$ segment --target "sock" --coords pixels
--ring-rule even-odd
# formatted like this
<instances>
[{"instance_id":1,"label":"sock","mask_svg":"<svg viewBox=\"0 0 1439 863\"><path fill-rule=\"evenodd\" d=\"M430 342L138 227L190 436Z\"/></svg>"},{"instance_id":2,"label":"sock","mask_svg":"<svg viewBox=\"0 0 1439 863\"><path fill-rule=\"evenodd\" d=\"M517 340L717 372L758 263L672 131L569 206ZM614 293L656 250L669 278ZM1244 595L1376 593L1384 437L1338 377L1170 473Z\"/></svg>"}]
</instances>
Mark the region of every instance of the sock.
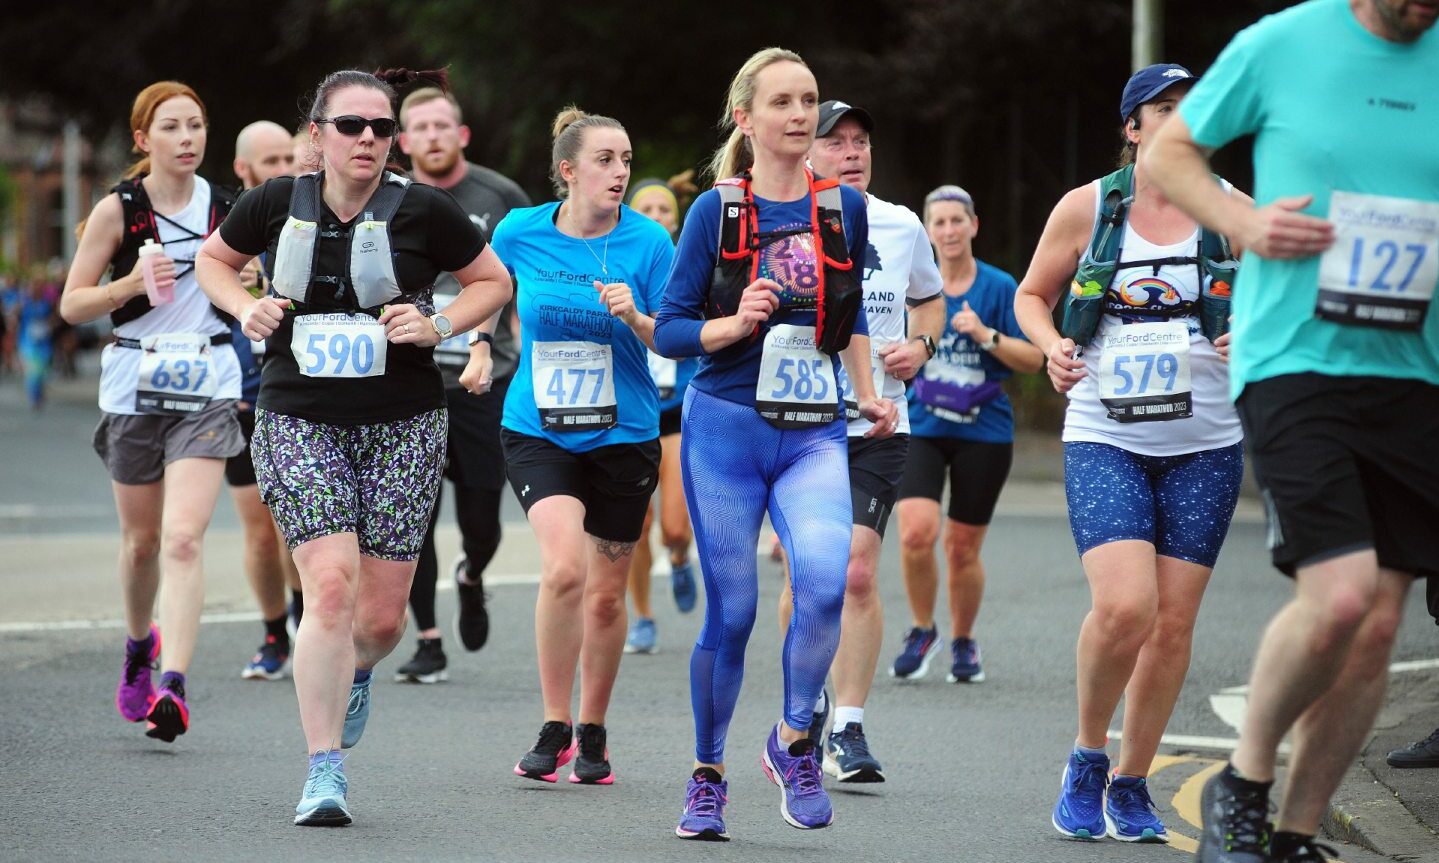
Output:
<instances>
[{"instance_id":1,"label":"sock","mask_svg":"<svg viewBox=\"0 0 1439 863\"><path fill-rule=\"evenodd\" d=\"M292 590L291 595L292 596L291 603L292 607L291 612L298 623L303 614L304 604L303 595L302 591L296 590Z\"/></svg>"},{"instance_id":2,"label":"sock","mask_svg":"<svg viewBox=\"0 0 1439 863\"><path fill-rule=\"evenodd\" d=\"M1220 774L1221 779L1232 786L1255 791L1267 794L1269 789L1273 784L1272 780L1267 782L1258 782L1245 777L1229 762Z\"/></svg>"},{"instance_id":3,"label":"sock","mask_svg":"<svg viewBox=\"0 0 1439 863\"><path fill-rule=\"evenodd\" d=\"M1085 757L1087 761L1107 760L1107 751L1103 748L1090 748L1082 746L1077 740L1074 749L1075 752Z\"/></svg>"},{"instance_id":4,"label":"sock","mask_svg":"<svg viewBox=\"0 0 1439 863\"><path fill-rule=\"evenodd\" d=\"M343 751L337 748L330 750L328 754L329 762L334 765L341 765L345 757Z\"/></svg>"},{"instance_id":5,"label":"sock","mask_svg":"<svg viewBox=\"0 0 1439 863\"><path fill-rule=\"evenodd\" d=\"M278 644L284 645L288 645L289 641L288 633L286 628L287 614L282 614L273 620L268 620L264 621L265 630L268 637L273 637Z\"/></svg>"},{"instance_id":6,"label":"sock","mask_svg":"<svg viewBox=\"0 0 1439 863\"><path fill-rule=\"evenodd\" d=\"M842 729L851 723L856 724L863 724L864 707L838 706L834 713L834 720L833 727L836 729Z\"/></svg>"},{"instance_id":7,"label":"sock","mask_svg":"<svg viewBox=\"0 0 1439 863\"><path fill-rule=\"evenodd\" d=\"M827 700L827 693L822 689L812 708L812 712L817 714L822 713L826 710Z\"/></svg>"},{"instance_id":8,"label":"sock","mask_svg":"<svg viewBox=\"0 0 1439 863\"><path fill-rule=\"evenodd\" d=\"M1270 854L1272 859L1283 859L1288 855L1304 847L1306 843L1312 842L1315 837L1289 831L1276 831L1273 835Z\"/></svg>"},{"instance_id":9,"label":"sock","mask_svg":"<svg viewBox=\"0 0 1439 863\"><path fill-rule=\"evenodd\" d=\"M372 671L358 668L356 668L354 674L353 684L362 684L368 682L372 676Z\"/></svg>"},{"instance_id":10,"label":"sock","mask_svg":"<svg viewBox=\"0 0 1439 863\"><path fill-rule=\"evenodd\" d=\"M154 630L152 629L144 639L138 640L127 637L127 652L134 653L143 653L147 655L153 650L154 642Z\"/></svg>"},{"instance_id":11,"label":"sock","mask_svg":"<svg viewBox=\"0 0 1439 863\"><path fill-rule=\"evenodd\" d=\"M333 752L338 751L318 750L309 756L309 765L312 770L316 765L328 762Z\"/></svg>"},{"instance_id":12,"label":"sock","mask_svg":"<svg viewBox=\"0 0 1439 863\"><path fill-rule=\"evenodd\" d=\"M701 767L694 770L692 776L697 779L701 779L713 784L717 784L723 781L723 778L718 771L710 767Z\"/></svg>"},{"instance_id":13,"label":"sock","mask_svg":"<svg viewBox=\"0 0 1439 863\"><path fill-rule=\"evenodd\" d=\"M185 675L180 672L171 671L162 673L159 689L170 689L182 698L185 696Z\"/></svg>"}]
</instances>

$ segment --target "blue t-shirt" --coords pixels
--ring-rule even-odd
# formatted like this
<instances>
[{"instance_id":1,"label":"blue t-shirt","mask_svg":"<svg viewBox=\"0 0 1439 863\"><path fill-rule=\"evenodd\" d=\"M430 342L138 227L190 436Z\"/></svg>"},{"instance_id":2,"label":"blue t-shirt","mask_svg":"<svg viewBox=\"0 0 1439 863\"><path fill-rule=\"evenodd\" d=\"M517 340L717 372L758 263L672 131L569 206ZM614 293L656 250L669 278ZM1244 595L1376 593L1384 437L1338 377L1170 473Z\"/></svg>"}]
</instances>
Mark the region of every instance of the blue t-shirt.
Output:
<instances>
[{"instance_id":1,"label":"blue t-shirt","mask_svg":"<svg viewBox=\"0 0 1439 863\"><path fill-rule=\"evenodd\" d=\"M946 324L934 356L921 368L918 377L966 386L976 386L988 382L998 383L1012 376L1012 370L989 352L982 350L974 340L954 329L951 322L967 302L974 313L987 325L1006 337L1027 340L1016 320L1013 307L1018 284L1009 273L976 259L977 272L971 287L961 296L945 295ZM1001 390L996 398L964 413L927 404L919 398L917 387L911 385L908 394L911 435L919 437L950 438L989 443L1005 443L1013 441L1013 409L1007 397Z\"/></svg>"},{"instance_id":2,"label":"blue t-shirt","mask_svg":"<svg viewBox=\"0 0 1439 863\"><path fill-rule=\"evenodd\" d=\"M1374 299L1433 290L1432 256L1439 257L1439 219L1400 215L1391 199L1439 204L1439 31L1432 29L1410 45L1390 42L1367 31L1355 17L1347 0L1314 0L1267 17L1237 35L1181 103L1180 111L1197 143L1214 149L1253 132L1256 204L1262 206L1284 196L1314 195L1304 212L1334 221L1338 237L1324 269L1343 281L1384 289ZM1230 364L1231 394L1237 397L1246 383L1299 372L1419 379L1439 385L1439 312L1430 309L1420 331L1401 332L1316 318L1322 256L1294 260L1268 259L1249 254L1234 287L1234 346ZM1337 192L1382 197L1358 202Z\"/></svg>"},{"instance_id":3,"label":"blue t-shirt","mask_svg":"<svg viewBox=\"0 0 1439 863\"><path fill-rule=\"evenodd\" d=\"M717 259L721 200L719 193L712 189L699 196L687 214L656 325L655 344L661 354L672 357L699 356L699 367L689 385L710 395L740 404L754 404L765 335L775 325L815 327L818 314L812 309L781 310L764 323L754 338L739 342L713 354L705 354L699 336L705 322L705 305ZM811 233L796 233L765 246L760 252L759 278L770 278L783 287L784 294L800 298L813 297L812 275L818 266ZM796 201L778 202L755 197L760 233L810 227L811 200L808 194ZM868 223L863 195L849 186L841 186L842 217L851 261L865 262L868 243ZM862 306L853 332L867 336L868 332ZM832 359L838 377L839 356Z\"/></svg>"},{"instance_id":4,"label":"blue t-shirt","mask_svg":"<svg viewBox=\"0 0 1439 863\"><path fill-rule=\"evenodd\" d=\"M491 244L514 278L522 339L519 362L506 397L502 420L503 428L545 439L570 452L584 452L602 446L655 440L658 435L658 395L649 371L645 345L632 330L601 305L594 281L628 284L639 312L653 316L658 308L675 249L665 229L622 204L618 226L606 236L583 240L561 233L555 225L559 201L535 207L512 209L495 229ZM617 422L612 428L589 423L612 415Z\"/></svg>"}]
</instances>

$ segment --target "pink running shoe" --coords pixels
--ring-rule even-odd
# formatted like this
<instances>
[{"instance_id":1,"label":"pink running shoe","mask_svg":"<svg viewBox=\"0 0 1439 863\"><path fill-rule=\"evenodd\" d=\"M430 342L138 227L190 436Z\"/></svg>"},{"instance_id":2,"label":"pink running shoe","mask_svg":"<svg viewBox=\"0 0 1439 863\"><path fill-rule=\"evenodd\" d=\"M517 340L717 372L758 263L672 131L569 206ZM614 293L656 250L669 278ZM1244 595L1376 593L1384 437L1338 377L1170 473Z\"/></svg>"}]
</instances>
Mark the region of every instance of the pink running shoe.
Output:
<instances>
[{"instance_id":1,"label":"pink running shoe","mask_svg":"<svg viewBox=\"0 0 1439 863\"><path fill-rule=\"evenodd\" d=\"M159 628L152 623L150 631L151 647L149 651L128 649L132 643L127 638L127 648L115 699L117 710L127 721L138 722L147 718L157 695L150 677L161 651L161 638Z\"/></svg>"},{"instance_id":2,"label":"pink running shoe","mask_svg":"<svg viewBox=\"0 0 1439 863\"><path fill-rule=\"evenodd\" d=\"M147 718L146 736L168 742L172 742L188 730L189 716L188 708L185 702L183 687L178 684L161 688Z\"/></svg>"}]
</instances>

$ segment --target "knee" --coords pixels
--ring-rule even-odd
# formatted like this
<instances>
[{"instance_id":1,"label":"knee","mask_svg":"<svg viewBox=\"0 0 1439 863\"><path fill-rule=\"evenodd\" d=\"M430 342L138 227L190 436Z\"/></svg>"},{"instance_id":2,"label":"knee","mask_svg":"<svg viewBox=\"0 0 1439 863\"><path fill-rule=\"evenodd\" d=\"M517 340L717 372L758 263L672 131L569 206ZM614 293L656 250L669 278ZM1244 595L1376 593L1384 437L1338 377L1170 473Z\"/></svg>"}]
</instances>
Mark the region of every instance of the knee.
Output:
<instances>
[{"instance_id":1,"label":"knee","mask_svg":"<svg viewBox=\"0 0 1439 863\"><path fill-rule=\"evenodd\" d=\"M575 603L579 601L583 593L585 581L585 568L578 562L565 561L547 569L543 574L541 588L550 594L554 600L564 603Z\"/></svg>"},{"instance_id":2,"label":"knee","mask_svg":"<svg viewBox=\"0 0 1439 863\"><path fill-rule=\"evenodd\" d=\"M167 560L173 563L186 564L198 563L202 554L202 532L188 527L173 527L164 529L162 537L162 549Z\"/></svg>"},{"instance_id":3,"label":"knee","mask_svg":"<svg viewBox=\"0 0 1439 863\"><path fill-rule=\"evenodd\" d=\"M1181 616L1160 614L1155 620L1146 644L1158 651L1162 657L1182 657L1187 659L1191 652L1194 621Z\"/></svg>"},{"instance_id":4,"label":"knee","mask_svg":"<svg viewBox=\"0 0 1439 863\"><path fill-rule=\"evenodd\" d=\"M944 544L947 559L951 566L957 569L971 566L978 562L980 549L979 542L973 537L951 529L945 537Z\"/></svg>"},{"instance_id":5,"label":"knee","mask_svg":"<svg viewBox=\"0 0 1439 863\"><path fill-rule=\"evenodd\" d=\"M1096 602L1092 612L1093 619L1104 642L1109 645L1137 648L1149 639L1155 627L1157 612L1152 604L1126 598L1112 601Z\"/></svg>"},{"instance_id":6,"label":"knee","mask_svg":"<svg viewBox=\"0 0 1439 863\"><path fill-rule=\"evenodd\" d=\"M909 553L931 551L938 538L938 525L929 519L921 518L901 520L900 527L900 538L903 551Z\"/></svg>"},{"instance_id":7,"label":"knee","mask_svg":"<svg viewBox=\"0 0 1439 863\"><path fill-rule=\"evenodd\" d=\"M877 601L878 597L877 586L877 569L872 562L862 559L852 559L849 564L846 577L844 601L862 605Z\"/></svg>"},{"instance_id":8,"label":"knee","mask_svg":"<svg viewBox=\"0 0 1439 863\"><path fill-rule=\"evenodd\" d=\"M661 528L663 545L669 549L687 547L691 540L687 524L675 525L662 524Z\"/></svg>"},{"instance_id":9,"label":"knee","mask_svg":"<svg viewBox=\"0 0 1439 863\"><path fill-rule=\"evenodd\" d=\"M593 590L586 598L586 611L591 623L601 627L606 627L624 619L626 612L623 592L615 590Z\"/></svg>"},{"instance_id":10,"label":"knee","mask_svg":"<svg viewBox=\"0 0 1439 863\"><path fill-rule=\"evenodd\" d=\"M1358 584L1344 584L1315 597L1305 600L1315 621L1315 649L1320 652L1326 651L1338 643L1352 638L1364 623L1370 612L1374 601L1374 591Z\"/></svg>"},{"instance_id":11,"label":"knee","mask_svg":"<svg viewBox=\"0 0 1439 863\"><path fill-rule=\"evenodd\" d=\"M397 642L403 634L407 624L407 610L402 603L397 609L368 609L362 619L357 619L354 626L362 637L378 643L390 643ZM308 599L306 611L309 612Z\"/></svg>"},{"instance_id":12,"label":"knee","mask_svg":"<svg viewBox=\"0 0 1439 863\"><path fill-rule=\"evenodd\" d=\"M151 563L158 557L161 545L159 532L154 530L125 532L122 541L122 552L128 565L133 568Z\"/></svg>"},{"instance_id":13,"label":"knee","mask_svg":"<svg viewBox=\"0 0 1439 863\"><path fill-rule=\"evenodd\" d=\"M1393 607L1384 605L1371 610L1367 616L1355 642L1356 660L1362 663L1368 676L1380 675L1385 673L1402 618L1402 607Z\"/></svg>"},{"instance_id":14,"label":"knee","mask_svg":"<svg viewBox=\"0 0 1439 863\"><path fill-rule=\"evenodd\" d=\"M305 617L319 622L327 628L350 627L355 601L352 575L342 567L328 567L305 574Z\"/></svg>"}]
</instances>

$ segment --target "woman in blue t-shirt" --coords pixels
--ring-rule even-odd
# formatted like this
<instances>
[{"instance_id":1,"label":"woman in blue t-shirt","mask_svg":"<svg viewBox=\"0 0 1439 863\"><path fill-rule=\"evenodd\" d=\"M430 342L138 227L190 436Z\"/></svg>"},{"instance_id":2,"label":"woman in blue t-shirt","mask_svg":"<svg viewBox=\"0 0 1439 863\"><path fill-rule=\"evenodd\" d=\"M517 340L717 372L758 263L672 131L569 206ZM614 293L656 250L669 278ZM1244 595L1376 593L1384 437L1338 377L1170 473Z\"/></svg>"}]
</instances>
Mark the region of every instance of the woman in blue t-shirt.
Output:
<instances>
[{"instance_id":1,"label":"woman in blue t-shirt","mask_svg":"<svg viewBox=\"0 0 1439 863\"><path fill-rule=\"evenodd\" d=\"M685 397L682 455L685 486L706 589L706 618L691 660L691 693L696 725L696 760L677 834L690 839L726 840L723 747L741 684L746 643L753 626L758 592L755 547L767 510L790 558L794 612L784 647L785 709L761 753L766 773L782 788L781 811L787 823L800 828L825 827L833 818L814 744L807 734L813 709L837 646L851 528L846 432L835 376L839 355L850 372L861 412L875 423L874 438L894 433L896 406L874 394L862 306L846 324L841 299L858 293L851 262L864 260L868 231L863 198L856 190L827 181L815 181L804 164L817 127L819 98L814 77L797 54L768 48L748 59L731 84L725 120L734 130L713 161L718 187L698 197L688 214L656 327L656 350L669 357L701 356L700 365Z\"/></svg>"},{"instance_id":2,"label":"woman in blue t-shirt","mask_svg":"<svg viewBox=\"0 0 1439 863\"><path fill-rule=\"evenodd\" d=\"M1013 420L1011 405L1000 384L1015 372L1038 372L1044 357L1025 337L1014 318L1013 305L1017 284L1011 275L973 257L972 242L979 225L971 196L958 186L946 185L933 190L925 199L924 218L930 241L936 250L943 280L947 324L934 357L922 368L909 391L911 427L910 445L896 509L901 531L901 566L914 621L890 675L902 679L923 676L942 644L934 617L939 575L933 547L940 536L940 505L947 476L951 492L944 540L951 619L951 682L981 682L984 677L974 626L986 581L979 551L1012 462Z\"/></svg>"},{"instance_id":3,"label":"woman in blue t-shirt","mask_svg":"<svg viewBox=\"0 0 1439 863\"><path fill-rule=\"evenodd\" d=\"M658 394L649 373L646 353L653 340L654 318L674 253L668 232L622 204L632 157L630 141L619 121L567 107L555 120L551 173L560 201L511 211L496 228L492 245L514 277L522 339L520 360L505 400L501 430L509 480L540 542L542 571L536 614L536 636L544 719L537 742L513 769L521 777L555 782L558 768L575 757L571 782L601 784L614 782L606 747L605 717L626 636L625 594L627 573L658 472ZM582 688L577 728L571 723L571 696L578 662Z\"/></svg>"}]
</instances>

